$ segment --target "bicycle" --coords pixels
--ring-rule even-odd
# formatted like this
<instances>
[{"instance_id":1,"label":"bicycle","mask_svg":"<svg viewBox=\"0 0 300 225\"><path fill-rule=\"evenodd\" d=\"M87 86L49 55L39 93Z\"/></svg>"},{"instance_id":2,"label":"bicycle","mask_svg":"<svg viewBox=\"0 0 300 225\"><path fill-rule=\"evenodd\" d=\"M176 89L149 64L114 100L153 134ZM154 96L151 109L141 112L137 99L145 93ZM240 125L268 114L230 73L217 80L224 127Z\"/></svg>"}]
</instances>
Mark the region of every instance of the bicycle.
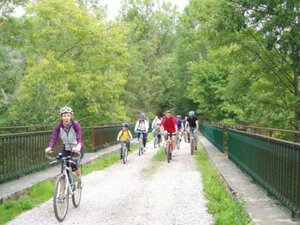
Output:
<instances>
[{"instance_id":1,"label":"bicycle","mask_svg":"<svg viewBox=\"0 0 300 225\"><path fill-rule=\"evenodd\" d=\"M127 141L121 141L121 154L123 163L126 164L127 162L128 150L126 145Z\"/></svg>"},{"instance_id":2,"label":"bicycle","mask_svg":"<svg viewBox=\"0 0 300 225\"><path fill-rule=\"evenodd\" d=\"M177 133L168 132L167 135L167 140L165 141L166 145L166 150L165 148L167 162L170 163L170 160L172 160L172 142L171 137L174 133L175 134Z\"/></svg>"},{"instance_id":3,"label":"bicycle","mask_svg":"<svg viewBox=\"0 0 300 225\"><path fill-rule=\"evenodd\" d=\"M80 204L82 192L82 187L78 188L78 177L73 175L71 164L77 164L72 160L78 160L82 156L78 151L78 157L66 156L68 157L63 157L61 152L55 157L51 157L46 154L47 159L54 160L49 164L60 163L61 165L61 171L59 176L57 177L54 189L53 198L53 204L55 215L58 221L62 222L65 218L67 214L69 205L69 195L71 194L74 207L77 208Z\"/></svg>"}]
</instances>

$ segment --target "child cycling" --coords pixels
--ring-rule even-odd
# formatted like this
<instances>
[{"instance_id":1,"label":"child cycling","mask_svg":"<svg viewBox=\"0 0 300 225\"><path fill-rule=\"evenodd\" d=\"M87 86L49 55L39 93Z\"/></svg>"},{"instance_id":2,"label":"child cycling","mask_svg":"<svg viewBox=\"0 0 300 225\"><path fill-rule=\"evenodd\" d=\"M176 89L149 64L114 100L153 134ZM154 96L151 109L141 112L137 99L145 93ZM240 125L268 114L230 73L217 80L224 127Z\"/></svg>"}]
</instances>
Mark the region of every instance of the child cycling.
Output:
<instances>
[{"instance_id":1,"label":"child cycling","mask_svg":"<svg viewBox=\"0 0 300 225\"><path fill-rule=\"evenodd\" d=\"M121 143L120 155L120 159L122 159L122 145L125 141L126 144L126 148L127 146L128 151L130 151L130 140L134 139L133 138L131 133L129 129L127 128L129 128L129 124L127 123L123 123L122 125L122 129L119 133L117 137L117 141L120 141Z\"/></svg>"}]
</instances>

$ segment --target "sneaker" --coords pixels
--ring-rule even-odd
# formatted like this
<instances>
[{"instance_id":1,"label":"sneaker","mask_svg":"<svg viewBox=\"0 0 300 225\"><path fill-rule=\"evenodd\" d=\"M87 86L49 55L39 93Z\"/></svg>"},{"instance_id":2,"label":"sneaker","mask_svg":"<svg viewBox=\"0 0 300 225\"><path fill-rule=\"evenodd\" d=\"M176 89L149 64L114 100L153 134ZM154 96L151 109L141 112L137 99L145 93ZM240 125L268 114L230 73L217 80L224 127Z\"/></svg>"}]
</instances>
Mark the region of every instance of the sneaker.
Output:
<instances>
[{"instance_id":1,"label":"sneaker","mask_svg":"<svg viewBox=\"0 0 300 225\"><path fill-rule=\"evenodd\" d=\"M78 183L77 187L78 189L82 189L82 185L83 186L81 177L78 178Z\"/></svg>"},{"instance_id":2,"label":"sneaker","mask_svg":"<svg viewBox=\"0 0 300 225\"><path fill-rule=\"evenodd\" d=\"M195 150L197 150L197 146L195 146Z\"/></svg>"}]
</instances>

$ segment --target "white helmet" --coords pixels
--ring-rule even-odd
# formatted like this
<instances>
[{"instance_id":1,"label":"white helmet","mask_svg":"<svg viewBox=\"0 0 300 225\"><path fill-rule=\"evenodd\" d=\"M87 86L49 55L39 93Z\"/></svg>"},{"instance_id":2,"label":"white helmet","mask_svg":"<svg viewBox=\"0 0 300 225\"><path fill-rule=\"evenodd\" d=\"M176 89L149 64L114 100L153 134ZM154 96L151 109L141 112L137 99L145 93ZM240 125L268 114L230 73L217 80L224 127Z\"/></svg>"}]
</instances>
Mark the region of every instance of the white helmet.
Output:
<instances>
[{"instance_id":1,"label":"white helmet","mask_svg":"<svg viewBox=\"0 0 300 225\"><path fill-rule=\"evenodd\" d=\"M194 111L190 111L189 114L189 116L194 116L195 115Z\"/></svg>"},{"instance_id":2,"label":"white helmet","mask_svg":"<svg viewBox=\"0 0 300 225\"><path fill-rule=\"evenodd\" d=\"M73 114L73 112L72 108L68 107L69 106L65 106L61 108L60 111L60 115L62 115L64 113L69 113Z\"/></svg>"}]
</instances>

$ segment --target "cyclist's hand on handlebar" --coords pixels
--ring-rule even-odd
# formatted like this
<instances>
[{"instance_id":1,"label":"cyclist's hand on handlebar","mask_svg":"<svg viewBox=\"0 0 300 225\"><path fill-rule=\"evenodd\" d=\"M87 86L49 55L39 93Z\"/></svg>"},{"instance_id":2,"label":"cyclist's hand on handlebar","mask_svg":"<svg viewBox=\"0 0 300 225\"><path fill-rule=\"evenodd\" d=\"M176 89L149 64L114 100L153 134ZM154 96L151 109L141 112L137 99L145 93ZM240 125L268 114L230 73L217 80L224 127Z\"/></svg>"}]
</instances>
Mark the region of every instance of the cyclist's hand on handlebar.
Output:
<instances>
[{"instance_id":1,"label":"cyclist's hand on handlebar","mask_svg":"<svg viewBox=\"0 0 300 225\"><path fill-rule=\"evenodd\" d=\"M80 152L81 146L78 145L74 147L72 149L73 152Z\"/></svg>"},{"instance_id":2,"label":"cyclist's hand on handlebar","mask_svg":"<svg viewBox=\"0 0 300 225\"><path fill-rule=\"evenodd\" d=\"M51 147L47 147L45 150L45 153L48 154L53 152Z\"/></svg>"}]
</instances>

